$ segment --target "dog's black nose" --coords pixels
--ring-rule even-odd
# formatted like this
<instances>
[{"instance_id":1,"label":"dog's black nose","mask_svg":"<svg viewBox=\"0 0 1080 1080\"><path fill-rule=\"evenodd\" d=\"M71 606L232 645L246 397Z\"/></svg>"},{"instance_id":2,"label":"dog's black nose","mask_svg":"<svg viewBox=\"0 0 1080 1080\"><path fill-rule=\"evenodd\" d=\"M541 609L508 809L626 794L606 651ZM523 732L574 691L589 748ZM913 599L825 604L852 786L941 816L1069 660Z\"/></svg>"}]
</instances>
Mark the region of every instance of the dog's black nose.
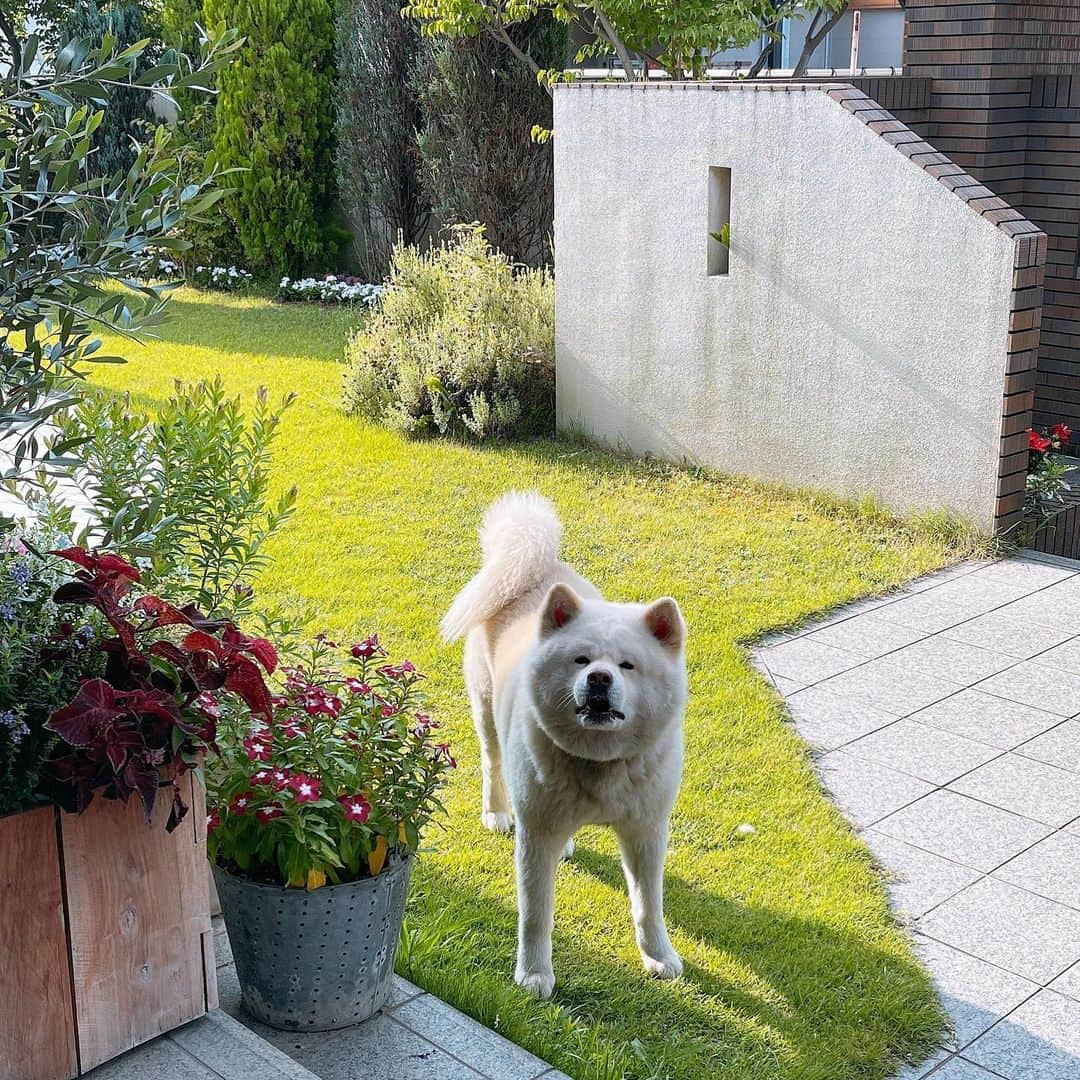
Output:
<instances>
[{"instance_id":1,"label":"dog's black nose","mask_svg":"<svg viewBox=\"0 0 1080 1080\"><path fill-rule=\"evenodd\" d=\"M587 677L587 685L590 691L605 690L611 686L613 680L609 672L602 670L592 670Z\"/></svg>"}]
</instances>

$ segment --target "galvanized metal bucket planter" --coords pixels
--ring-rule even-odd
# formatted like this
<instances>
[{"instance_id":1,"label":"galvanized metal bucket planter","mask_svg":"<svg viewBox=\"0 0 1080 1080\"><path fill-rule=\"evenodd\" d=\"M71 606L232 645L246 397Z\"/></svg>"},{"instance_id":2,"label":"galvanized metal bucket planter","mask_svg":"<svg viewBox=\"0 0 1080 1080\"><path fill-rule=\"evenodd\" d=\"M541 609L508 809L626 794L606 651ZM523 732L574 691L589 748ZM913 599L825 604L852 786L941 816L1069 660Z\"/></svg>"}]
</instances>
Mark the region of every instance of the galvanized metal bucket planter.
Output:
<instances>
[{"instance_id":1,"label":"galvanized metal bucket planter","mask_svg":"<svg viewBox=\"0 0 1080 1080\"><path fill-rule=\"evenodd\" d=\"M213 870L245 1006L256 1019L278 1029L298 1031L325 1031L355 1025L372 1017L389 998L412 861L412 857L391 860L377 877L309 891L257 883L233 875L216 866Z\"/></svg>"}]
</instances>

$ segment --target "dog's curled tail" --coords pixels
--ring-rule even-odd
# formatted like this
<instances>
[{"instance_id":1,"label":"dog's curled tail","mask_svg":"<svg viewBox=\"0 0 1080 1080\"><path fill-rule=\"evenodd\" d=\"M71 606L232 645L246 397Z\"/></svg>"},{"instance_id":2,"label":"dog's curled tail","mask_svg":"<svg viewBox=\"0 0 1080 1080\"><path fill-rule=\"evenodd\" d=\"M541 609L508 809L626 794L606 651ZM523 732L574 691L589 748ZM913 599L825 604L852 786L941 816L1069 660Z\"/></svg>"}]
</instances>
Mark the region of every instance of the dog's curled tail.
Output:
<instances>
[{"instance_id":1,"label":"dog's curled tail","mask_svg":"<svg viewBox=\"0 0 1080 1080\"><path fill-rule=\"evenodd\" d=\"M536 492L510 492L488 508L479 531L483 561L480 571L455 598L440 624L443 639L452 641L464 636L469 630L492 617L508 604L529 591L549 576L558 558L562 529L553 505Z\"/></svg>"}]
</instances>

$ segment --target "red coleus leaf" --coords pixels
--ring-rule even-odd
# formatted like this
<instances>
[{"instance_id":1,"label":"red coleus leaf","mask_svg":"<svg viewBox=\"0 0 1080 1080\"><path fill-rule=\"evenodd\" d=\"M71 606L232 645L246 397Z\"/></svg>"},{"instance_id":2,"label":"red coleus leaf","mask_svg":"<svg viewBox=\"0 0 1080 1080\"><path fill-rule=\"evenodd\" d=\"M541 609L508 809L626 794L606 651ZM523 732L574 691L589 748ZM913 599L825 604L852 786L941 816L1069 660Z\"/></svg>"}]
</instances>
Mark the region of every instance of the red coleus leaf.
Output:
<instances>
[{"instance_id":1,"label":"red coleus leaf","mask_svg":"<svg viewBox=\"0 0 1080 1080\"><path fill-rule=\"evenodd\" d=\"M145 742L134 718L129 716L114 719L107 724L103 730L105 752L114 773L121 774L130 757L135 757L134 751L145 750Z\"/></svg>"},{"instance_id":2,"label":"red coleus leaf","mask_svg":"<svg viewBox=\"0 0 1080 1080\"><path fill-rule=\"evenodd\" d=\"M143 760L138 758L132 758L125 767L123 774L123 779L128 788L138 794L143 805L148 823L151 820L159 783L159 777L157 771Z\"/></svg>"},{"instance_id":3,"label":"red coleus leaf","mask_svg":"<svg viewBox=\"0 0 1080 1080\"><path fill-rule=\"evenodd\" d=\"M84 681L72 702L53 713L45 725L72 746L84 748L90 745L96 735L112 722L123 715L123 709L118 706L113 688L101 678Z\"/></svg>"},{"instance_id":4,"label":"red coleus leaf","mask_svg":"<svg viewBox=\"0 0 1080 1080\"><path fill-rule=\"evenodd\" d=\"M249 653L254 656L267 672L272 674L278 663L277 649L266 639L249 637L230 625L226 627L221 636L222 643L231 657L242 653Z\"/></svg>"},{"instance_id":5,"label":"red coleus leaf","mask_svg":"<svg viewBox=\"0 0 1080 1080\"><path fill-rule=\"evenodd\" d=\"M168 625L186 625L201 631L218 632L225 624L221 621L207 618L191 603L182 608L178 608L156 596L144 596L135 601L133 608L138 611L150 616L151 621L148 628L155 628Z\"/></svg>"},{"instance_id":6,"label":"red coleus leaf","mask_svg":"<svg viewBox=\"0 0 1080 1080\"><path fill-rule=\"evenodd\" d=\"M194 630L183 638L183 648L191 653L200 652L208 653L220 661L224 658L225 652L221 642L210 634L202 630Z\"/></svg>"},{"instance_id":7,"label":"red coleus leaf","mask_svg":"<svg viewBox=\"0 0 1080 1080\"><path fill-rule=\"evenodd\" d=\"M225 689L237 694L255 715L264 717L269 723L272 719L273 709L271 694L265 683L260 669L251 661L243 657L236 657L230 663L224 685Z\"/></svg>"},{"instance_id":8,"label":"red coleus leaf","mask_svg":"<svg viewBox=\"0 0 1080 1080\"><path fill-rule=\"evenodd\" d=\"M72 546L64 549L50 550L48 554L68 560L95 575L117 575L138 583L141 579L140 572L133 566L118 556L109 554L91 554L81 548Z\"/></svg>"},{"instance_id":9,"label":"red coleus leaf","mask_svg":"<svg viewBox=\"0 0 1080 1080\"><path fill-rule=\"evenodd\" d=\"M153 689L137 689L137 690L115 693L116 702L123 704L129 712L139 715L155 716L173 725L179 724L181 719L179 707L173 697L164 691Z\"/></svg>"}]
</instances>

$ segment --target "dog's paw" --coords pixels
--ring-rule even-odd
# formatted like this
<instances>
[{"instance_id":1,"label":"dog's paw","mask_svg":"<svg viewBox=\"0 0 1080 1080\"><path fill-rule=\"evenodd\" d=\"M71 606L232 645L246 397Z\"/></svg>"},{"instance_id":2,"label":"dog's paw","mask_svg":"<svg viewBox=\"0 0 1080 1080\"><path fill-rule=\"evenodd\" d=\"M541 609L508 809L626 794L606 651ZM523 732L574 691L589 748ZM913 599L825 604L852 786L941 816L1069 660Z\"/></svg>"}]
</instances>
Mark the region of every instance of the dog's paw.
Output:
<instances>
[{"instance_id":1,"label":"dog's paw","mask_svg":"<svg viewBox=\"0 0 1080 1080\"><path fill-rule=\"evenodd\" d=\"M537 1000L546 1000L550 998L554 990L555 980L552 972L531 972L527 973L519 971L515 974L515 982Z\"/></svg>"},{"instance_id":2,"label":"dog's paw","mask_svg":"<svg viewBox=\"0 0 1080 1080\"><path fill-rule=\"evenodd\" d=\"M675 979L683 974L683 962L676 952L672 951L660 957L653 957L642 953L642 959L645 970L656 977L663 979Z\"/></svg>"},{"instance_id":3,"label":"dog's paw","mask_svg":"<svg viewBox=\"0 0 1080 1080\"><path fill-rule=\"evenodd\" d=\"M484 828L493 832L506 834L512 831L513 827L513 820L512 815L508 812L485 812L481 814L481 822Z\"/></svg>"},{"instance_id":4,"label":"dog's paw","mask_svg":"<svg viewBox=\"0 0 1080 1080\"><path fill-rule=\"evenodd\" d=\"M573 855L575 851L575 844L572 838L567 841L563 851L562 858L565 859L570 859Z\"/></svg>"}]
</instances>

